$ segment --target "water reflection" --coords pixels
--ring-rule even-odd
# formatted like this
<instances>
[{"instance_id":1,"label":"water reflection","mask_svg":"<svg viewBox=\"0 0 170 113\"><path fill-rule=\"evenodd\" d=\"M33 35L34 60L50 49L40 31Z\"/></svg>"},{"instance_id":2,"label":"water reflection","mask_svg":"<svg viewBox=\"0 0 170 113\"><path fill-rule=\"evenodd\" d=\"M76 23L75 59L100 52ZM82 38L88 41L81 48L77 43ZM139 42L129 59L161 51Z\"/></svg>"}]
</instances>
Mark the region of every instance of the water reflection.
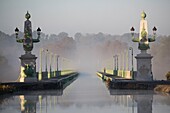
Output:
<instances>
[{"instance_id":1,"label":"water reflection","mask_svg":"<svg viewBox=\"0 0 170 113\"><path fill-rule=\"evenodd\" d=\"M117 104L121 104L128 107L131 107L131 112L134 113L134 112L137 113L152 113L152 109L153 97L154 93L155 95L157 94L153 92L155 91L147 90L138 90L140 91L134 90L108 90L110 91L110 95L113 95L115 97L114 100Z\"/></svg>"},{"instance_id":2,"label":"water reflection","mask_svg":"<svg viewBox=\"0 0 170 113\"><path fill-rule=\"evenodd\" d=\"M144 113L142 112L148 113L152 113L152 109L153 95L136 95L135 94L134 99L137 104L137 113Z\"/></svg>"},{"instance_id":3,"label":"water reflection","mask_svg":"<svg viewBox=\"0 0 170 113\"><path fill-rule=\"evenodd\" d=\"M71 98L73 99L67 98L67 94L63 94L63 90L53 91L49 90L51 91L39 91L28 93L22 93L22 95L18 94L6 99L3 103L1 102L0 108L4 107L4 109L0 109L0 111L4 111L4 113L6 113L9 111L9 107L13 107L12 110L16 112L12 112L14 113L53 113L58 112L56 113L69 112L80 113L85 112L92 113L95 111L99 112L97 113L103 113L101 112L107 111L107 113L114 113L112 112L120 113L124 112L125 113L159 113L158 109L164 113L169 113L170 97L154 93L153 91L133 91L113 90L109 90L110 94L110 97L108 93L108 99L105 98L101 99L97 97L96 96L96 99L89 98L92 100L91 101L83 99L73 98L75 97ZM164 101L167 100L167 103Z\"/></svg>"},{"instance_id":4,"label":"water reflection","mask_svg":"<svg viewBox=\"0 0 170 113\"><path fill-rule=\"evenodd\" d=\"M20 97L19 95L21 107L21 113L29 113L27 112L32 113L36 113L36 104L38 100L38 96L27 96L21 95Z\"/></svg>"},{"instance_id":5,"label":"water reflection","mask_svg":"<svg viewBox=\"0 0 170 113\"><path fill-rule=\"evenodd\" d=\"M45 99L45 109L46 113L47 113L47 109L48 103L49 103L51 107L53 102L54 106L55 106L57 102L58 104L58 97L61 96L62 96L63 92L63 90L48 90L46 91L38 91L28 92L24 92L24 95L21 95L19 94L21 109L21 113L36 113L37 110L36 109L38 106L36 105L39 105L39 108L40 113L42 113L42 106L44 106L42 100Z\"/></svg>"},{"instance_id":6,"label":"water reflection","mask_svg":"<svg viewBox=\"0 0 170 113\"><path fill-rule=\"evenodd\" d=\"M96 110L94 111L102 110L98 112L101 113L104 111L108 111L108 113L115 111L118 113L123 113L121 112L128 113L160 113L154 110L153 109L152 107L153 105L155 110L156 105L159 104L158 108L164 111L161 113L169 113L168 111L169 106L166 108L167 110L163 109L164 107L163 103L166 105L170 105L168 104L170 103L165 103L165 99L169 99L169 96L161 96L157 94L151 93L137 93L129 95L122 95L123 91L113 91L115 90L110 91L110 101L104 101L100 103L97 103L101 101L94 102L90 102L89 100L89 105L86 104L86 102L82 101L77 102L77 101L70 100L67 100L67 98L63 98L63 92L62 90L58 91L53 91L39 92L35 92L28 94L23 94L18 96L16 95L5 100L4 103L1 103L1 109L3 104L5 108L4 110L0 109L1 110L5 112L3 113L8 113L9 109L9 107L13 107L12 111L18 109L18 111L12 113L53 113L58 112L58 113L62 112L66 112L70 111L70 112L74 111L76 113L84 111L88 111L89 113L89 109ZM90 113L94 113L91 110ZM164 99L160 99L163 98L165 98ZM159 97L158 99L156 98Z\"/></svg>"},{"instance_id":7,"label":"water reflection","mask_svg":"<svg viewBox=\"0 0 170 113\"><path fill-rule=\"evenodd\" d=\"M170 96L166 95L158 94L152 91L147 91L125 90L108 90L102 81L100 81L97 77L87 73L85 73L80 75L78 79L74 82L70 86L63 90L56 90L38 91L34 91L22 92L2 97L0 95L0 112L5 113L73 113L71 112L78 113L106 113L104 112L111 113L152 113L169 113L170 109Z\"/></svg>"}]
</instances>

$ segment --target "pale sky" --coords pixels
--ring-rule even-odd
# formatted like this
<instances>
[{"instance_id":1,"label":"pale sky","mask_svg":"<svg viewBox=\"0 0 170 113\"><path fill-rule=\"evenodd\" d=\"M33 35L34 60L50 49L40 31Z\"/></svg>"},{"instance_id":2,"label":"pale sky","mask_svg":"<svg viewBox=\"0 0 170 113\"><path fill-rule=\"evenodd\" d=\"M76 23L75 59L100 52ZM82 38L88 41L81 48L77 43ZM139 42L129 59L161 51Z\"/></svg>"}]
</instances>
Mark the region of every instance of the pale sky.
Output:
<instances>
[{"instance_id":1,"label":"pale sky","mask_svg":"<svg viewBox=\"0 0 170 113\"><path fill-rule=\"evenodd\" d=\"M31 18L33 29L34 30L38 29L36 28L41 26L42 32L49 34L53 33L57 34L60 32L67 32L70 36L74 36L75 32L88 33L96 33L100 32L112 34L119 34L128 33L131 26L134 26L137 33L139 29L140 13L144 10L146 13L149 26L149 33L152 34L151 30L155 25L158 29L158 34L170 35L170 0L0 0L0 31L11 34L14 33L15 26L16 27L23 31L23 26L25 19L25 14L28 9L32 17Z\"/></svg>"}]
</instances>

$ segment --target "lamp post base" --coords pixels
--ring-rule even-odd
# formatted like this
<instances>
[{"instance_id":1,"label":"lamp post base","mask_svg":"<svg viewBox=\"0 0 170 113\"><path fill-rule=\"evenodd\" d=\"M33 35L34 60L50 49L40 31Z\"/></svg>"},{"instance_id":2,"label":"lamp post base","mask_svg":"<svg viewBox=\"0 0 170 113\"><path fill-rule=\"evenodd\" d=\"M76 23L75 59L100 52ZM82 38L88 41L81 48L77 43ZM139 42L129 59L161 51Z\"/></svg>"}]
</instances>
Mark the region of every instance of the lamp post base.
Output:
<instances>
[{"instance_id":1,"label":"lamp post base","mask_svg":"<svg viewBox=\"0 0 170 113\"><path fill-rule=\"evenodd\" d=\"M145 51L140 51L142 52L135 57L137 61L137 75L135 76L134 77L135 80L142 81L152 81L153 80L152 69L151 59L154 57L152 56Z\"/></svg>"},{"instance_id":2,"label":"lamp post base","mask_svg":"<svg viewBox=\"0 0 170 113\"><path fill-rule=\"evenodd\" d=\"M36 71L36 61L37 57L36 56L31 54L32 53L27 53L23 55L22 54L20 58L21 64L20 77L19 81L22 82L36 82L38 81Z\"/></svg>"}]
</instances>

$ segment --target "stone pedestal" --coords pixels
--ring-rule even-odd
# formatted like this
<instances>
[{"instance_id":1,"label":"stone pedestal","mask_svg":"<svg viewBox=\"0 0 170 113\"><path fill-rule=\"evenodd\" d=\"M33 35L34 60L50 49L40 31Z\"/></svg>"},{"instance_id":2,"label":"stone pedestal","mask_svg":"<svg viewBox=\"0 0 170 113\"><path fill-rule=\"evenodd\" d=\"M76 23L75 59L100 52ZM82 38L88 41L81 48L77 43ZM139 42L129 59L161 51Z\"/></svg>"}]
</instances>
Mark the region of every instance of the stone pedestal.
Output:
<instances>
[{"instance_id":1,"label":"stone pedestal","mask_svg":"<svg viewBox=\"0 0 170 113\"><path fill-rule=\"evenodd\" d=\"M147 51L141 51L141 52L139 55L138 53L136 57L135 57L137 61L137 74L134 78L135 80L142 81L152 81L153 80L152 69L151 59L154 58L149 54L145 52Z\"/></svg>"},{"instance_id":2,"label":"stone pedestal","mask_svg":"<svg viewBox=\"0 0 170 113\"><path fill-rule=\"evenodd\" d=\"M36 70L36 61L37 57L36 56L31 54L32 53L27 53L23 55L22 54L20 58L21 64L20 77L19 81L22 82L35 82L39 79L37 79ZM24 72L24 70L29 66L32 71L31 70L31 75L29 72L29 74Z\"/></svg>"}]
</instances>

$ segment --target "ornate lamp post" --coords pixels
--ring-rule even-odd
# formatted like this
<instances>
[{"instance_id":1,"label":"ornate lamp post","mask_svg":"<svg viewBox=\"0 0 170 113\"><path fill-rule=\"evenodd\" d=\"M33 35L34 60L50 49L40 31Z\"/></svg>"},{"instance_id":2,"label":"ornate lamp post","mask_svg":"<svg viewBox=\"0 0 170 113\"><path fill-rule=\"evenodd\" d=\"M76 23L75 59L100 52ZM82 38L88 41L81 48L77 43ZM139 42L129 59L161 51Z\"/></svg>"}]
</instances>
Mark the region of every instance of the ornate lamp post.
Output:
<instances>
[{"instance_id":1,"label":"ornate lamp post","mask_svg":"<svg viewBox=\"0 0 170 113\"><path fill-rule=\"evenodd\" d=\"M113 62L114 66L114 70L116 70L116 55L114 55L113 58L114 58Z\"/></svg>"},{"instance_id":2,"label":"ornate lamp post","mask_svg":"<svg viewBox=\"0 0 170 113\"><path fill-rule=\"evenodd\" d=\"M26 20L24 24L24 38L20 38L18 37L19 31L19 30L17 27L15 30L16 37L16 41L19 43L23 43L23 46L25 53L23 56L22 54L20 58L21 62L21 66L20 77L20 82L28 82L37 81L36 66L36 61L37 57L35 55L31 54L31 52L33 48L33 43L37 43L39 42L41 29L39 28L37 29L37 33L38 37L35 39L33 39L32 34L32 28L31 21L29 20L31 16L28 12L28 10L25 16Z\"/></svg>"},{"instance_id":3,"label":"ornate lamp post","mask_svg":"<svg viewBox=\"0 0 170 113\"><path fill-rule=\"evenodd\" d=\"M54 77L56 77L56 62L57 54L54 54L53 58L54 62L53 60L54 64Z\"/></svg>"},{"instance_id":4,"label":"ornate lamp post","mask_svg":"<svg viewBox=\"0 0 170 113\"><path fill-rule=\"evenodd\" d=\"M59 55L57 55L57 71L59 71L59 64L58 66L59 59Z\"/></svg>"},{"instance_id":5,"label":"ornate lamp post","mask_svg":"<svg viewBox=\"0 0 170 113\"><path fill-rule=\"evenodd\" d=\"M60 75L59 66L59 57L61 56L57 55L57 67L56 76L59 76Z\"/></svg>"},{"instance_id":6,"label":"ornate lamp post","mask_svg":"<svg viewBox=\"0 0 170 113\"><path fill-rule=\"evenodd\" d=\"M120 56L116 55L117 61L117 71L119 70L119 66L118 63L119 65L118 58Z\"/></svg>"},{"instance_id":7,"label":"ornate lamp post","mask_svg":"<svg viewBox=\"0 0 170 113\"><path fill-rule=\"evenodd\" d=\"M150 42L154 42L155 41L157 28L154 26L153 30L152 28L153 32L153 37L149 38L148 37L148 30L147 21L145 20L146 16L146 13L144 12L143 11L141 15L140 28L140 32L139 37L135 38L134 36L134 32L135 30L133 26L130 30L131 30L132 37L132 41L134 42L138 42L139 44L138 49L142 51L140 52L146 52L149 48L150 50L149 43Z\"/></svg>"},{"instance_id":8,"label":"ornate lamp post","mask_svg":"<svg viewBox=\"0 0 170 113\"><path fill-rule=\"evenodd\" d=\"M116 72L116 55L114 55L113 58L113 64L114 66L113 71L113 75L117 75Z\"/></svg>"},{"instance_id":9,"label":"ornate lamp post","mask_svg":"<svg viewBox=\"0 0 170 113\"><path fill-rule=\"evenodd\" d=\"M39 65L39 74L38 79L39 81L42 80L42 52L44 52L44 49L42 47L39 52L39 58L40 56Z\"/></svg>"},{"instance_id":10,"label":"ornate lamp post","mask_svg":"<svg viewBox=\"0 0 170 113\"><path fill-rule=\"evenodd\" d=\"M51 51L50 56L50 74L48 74L48 78L51 78L52 76L52 65L53 53Z\"/></svg>"},{"instance_id":11,"label":"ornate lamp post","mask_svg":"<svg viewBox=\"0 0 170 113\"><path fill-rule=\"evenodd\" d=\"M138 49L142 52L135 57L137 60L137 75L133 78L136 80L141 80L139 81L143 80L145 81L150 80L148 81L153 80L152 70L152 66L151 62L152 56L146 52L148 51L146 50L150 49L149 44L149 42L154 42L156 37L156 30L157 30L155 26L153 29L153 36L149 38L148 37L148 27L147 20L145 20L146 16L146 13L144 12L142 12L141 15L140 28L139 37L134 37L134 31L135 31L134 27L131 28L132 40L134 42L138 42L139 46L138 44Z\"/></svg>"},{"instance_id":12,"label":"ornate lamp post","mask_svg":"<svg viewBox=\"0 0 170 113\"><path fill-rule=\"evenodd\" d=\"M124 56L124 50L121 54L121 59L122 57L121 61L123 62L121 62L122 68L121 66L122 77L124 77L124 60L125 62L124 58L125 54Z\"/></svg>"},{"instance_id":13,"label":"ornate lamp post","mask_svg":"<svg viewBox=\"0 0 170 113\"><path fill-rule=\"evenodd\" d=\"M18 37L19 31L20 30L16 27L15 31L16 37L16 41L19 43L23 43L23 47L25 51L25 53L30 53L30 55L33 48L33 43L36 43L40 41L39 39L40 39L41 30L38 26L37 33L38 36L37 39L33 39L32 36L32 28L31 21L29 20L31 17L31 16L28 12L28 10L25 16L25 18L28 20L25 21L24 28L24 38L22 38L22 39Z\"/></svg>"},{"instance_id":14,"label":"ornate lamp post","mask_svg":"<svg viewBox=\"0 0 170 113\"><path fill-rule=\"evenodd\" d=\"M45 69L46 75L48 72L48 67L47 69L48 64L47 66L48 58L48 49L46 49L45 54L45 58L46 56L45 61Z\"/></svg>"},{"instance_id":15,"label":"ornate lamp post","mask_svg":"<svg viewBox=\"0 0 170 113\"><path fill-rule=\"evenodd\" d=\"M131 47L129 47L129 50L131 50L131 58L132 56L131 60L132 58L131 63L132 63L131 66L132 64L131 75L133 80L134 78L133 73L134 69L133 62L133 48Z\"/></svg>"},{"instance_id":16,"label":"ornate lamp post","mask_svg":"<svg viewBox=\"0 0 170 113\"><path fill-rule=\"evenodd\" d=\"M114 73L113 74L117 76L118 72L118 55L114 55L113 57L114 59L114 63L115 67L114 65L114 72L113 70Z\"/></svg>"}]
</instances>

